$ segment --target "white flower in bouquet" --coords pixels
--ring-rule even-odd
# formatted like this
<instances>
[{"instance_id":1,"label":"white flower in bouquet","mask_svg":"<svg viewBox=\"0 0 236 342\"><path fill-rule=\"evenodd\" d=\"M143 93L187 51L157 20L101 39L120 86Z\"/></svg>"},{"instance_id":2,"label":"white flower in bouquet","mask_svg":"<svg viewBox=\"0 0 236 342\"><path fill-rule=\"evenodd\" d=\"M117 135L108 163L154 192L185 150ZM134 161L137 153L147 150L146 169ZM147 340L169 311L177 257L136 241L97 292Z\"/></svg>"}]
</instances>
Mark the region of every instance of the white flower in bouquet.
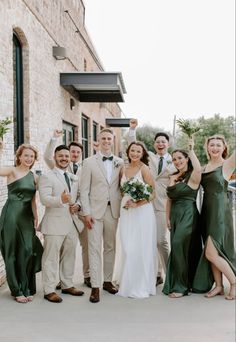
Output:
<instances>
[{"instance_id":1,"label":"white flower in bouquet","mask_svg":"<svg viewBox=\"0 0 236 342\"><path fill-rule=\"evenodd\" d=\"M149 201L150 199L150 197L153 192L153 187L150 185L140 181L134 177L129 180L126 181L121 187L122 194L123 193L129 195L134 202L140 201L141 200L145 200Z\"/></svg>"}]
</instances>

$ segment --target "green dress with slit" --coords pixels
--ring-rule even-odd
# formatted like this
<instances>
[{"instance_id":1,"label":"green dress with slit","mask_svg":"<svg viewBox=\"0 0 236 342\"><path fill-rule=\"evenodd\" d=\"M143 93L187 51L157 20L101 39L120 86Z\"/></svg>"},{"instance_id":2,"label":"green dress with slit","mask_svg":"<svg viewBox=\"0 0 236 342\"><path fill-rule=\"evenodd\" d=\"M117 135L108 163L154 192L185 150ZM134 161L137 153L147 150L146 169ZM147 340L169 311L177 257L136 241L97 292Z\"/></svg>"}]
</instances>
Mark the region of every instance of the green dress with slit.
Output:
<instances>
[{"instance_id":1,"label":"green dress with slit","mask_svg":"<svg viewBox=\"0 0 236 342\"><path fill-rule=\"evenodd\" d=\"M198 230L198 225L199 213L196 204L196 199L198 190L195 190L187 185L188 178L185 182L181 182L167 188L167 194L171 201L170 224L171 222L171 250L168 262L165 283L163 289L163 293L168 295L169 294L175 292L187 295L192 288L192 283L202 250L201 234Z\"/></svg>"},{"instance_id":2,"label":"green dress with slit","mask_svg":"<svg viewBox=\"0 0 236 342\"><path fill-rule=\"evenodd\" d=\"M204 244L209 236L210 237L220 256L224 258L230 266L234 273L236 274L236 268L234 242L233 220L232 213L230 206L230 202L227 191L228 186L228 182L224 179L222 171L222 165L211 172L203 173L201 183L204 190L203 202L200 220L200 225ZM209 291L213 287L214 280L210 264L205 257L205 253L203 251L193 283L193 291L199 293L204 293Z\"/></svg>"},{"instance_id":3,"label":"green dress with slit","mask_svg":"<svg viewBox=\"0 0 236 342\"><path fill-rule=\"evenodd\" d=\"M31 201L36 191L33 173L30 171L27 175L19 179L8 185L8 198L2 210L0 221L0 248L5 264L7 280L12 296L27 296L34 295L36 291L36 286L35 273L41 271L41 258L43 250L42 244L36 235L34 227L34 220Z\"/></svg>"}]
</instances>

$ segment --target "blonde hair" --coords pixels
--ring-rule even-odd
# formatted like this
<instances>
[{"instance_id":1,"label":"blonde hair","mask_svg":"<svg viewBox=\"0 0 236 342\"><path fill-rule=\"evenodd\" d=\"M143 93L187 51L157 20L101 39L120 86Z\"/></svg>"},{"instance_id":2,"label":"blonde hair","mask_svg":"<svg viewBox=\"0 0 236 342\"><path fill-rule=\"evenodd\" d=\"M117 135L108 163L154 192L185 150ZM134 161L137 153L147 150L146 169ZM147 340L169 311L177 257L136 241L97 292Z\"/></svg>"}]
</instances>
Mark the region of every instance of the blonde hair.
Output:
<instances>
[{"instance_id":1,"label":"blonde hair","mask_svg":"<svg viewBox=\"0 0 236 342\"><path fill-rule=\"evenodd\" d=\"M21 144L18 148L16 152L15 159L16 166L19 166L21 164L20 159L20 158L22 154L25 149L29 149L33 151L35 156L34 162L39 159L38 158L38 153L37 149L33 146L29 144ZM32 168L34 164L35 163L33 163L30 167L30 169Z\"/></svg>"},{"instance_id":2,"label":"blonde hair","mask_svg":"<svg viewBox=\"0 0 236 342\"><path fill-rule=\"evenodd\" d=\"M100 136L102 133L109 133L113 135L114 135L114 131L112 129L108 128L106 128L102 129L99 133Z\"/></svg>"},{"instance_id":3,"label":"blonde hair","mask_svg":"<svg viewBox=\"0 0 236 342\"><path fill-rule=\"evenodd\" d=\"M222 154L222 158L225 159L226 159L226 158L228 154L228 146L224 136L219 134L214 134L216 135L211 136L207 138L206 137L205 147L206 153L209 160L210 158L207 147L208 147L209 142L214 139L222 141L222 142L224 146L224 150Z\"/></svg>"}]
</instances>

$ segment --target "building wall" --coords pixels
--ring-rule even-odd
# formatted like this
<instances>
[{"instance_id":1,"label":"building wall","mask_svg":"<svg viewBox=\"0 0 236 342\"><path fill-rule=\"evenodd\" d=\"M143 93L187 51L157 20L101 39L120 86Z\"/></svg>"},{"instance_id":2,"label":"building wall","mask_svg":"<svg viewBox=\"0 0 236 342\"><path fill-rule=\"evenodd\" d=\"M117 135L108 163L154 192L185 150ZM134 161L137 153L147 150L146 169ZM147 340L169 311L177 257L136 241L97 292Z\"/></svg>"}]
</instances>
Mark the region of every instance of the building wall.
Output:
<instances>
[{"instance_id":1,"label":"building wall","mask_svg":"<svg viewBox=\"0 0 236 342\"><path fill-rule=\"evenodd\" d=\"M45 147L55 128L61 129L63 120L76 126L78 141L81 141L81 116L85 115L89 120L89 152L93 154L92 139L92 124L94 120L100 128L105 126L105 117L119 117L122 113L117 103L81 103L75 99L75 107L71 111L70 104L71 95L60 86L59 79L60 72L68 72L85 71L92 71L103 70L102 64L86 31L84 20L85 9L83 1L73 0L1 0L0 5L0 86L0 119L7 117L13 118L14 103L13 74L13 47L12 38L15 31L23 47L24 85L24 140L38 147L40 157L34 168L45 171L46 167L42 158ZM14 148L13 125L11 129L4 139L5 146L2 161L2 165L14 165ZM67 58L63 60L56 60L52 55L52 47L57 45L65 47L67 52ZM0 211L7 197L6 180L0 178ZM120 148L120 130L116 128L116 144L114 152L119 154ZM5 275L3 262L0 257L0 285L4 279Z\"/></svg>"}]
</instances>

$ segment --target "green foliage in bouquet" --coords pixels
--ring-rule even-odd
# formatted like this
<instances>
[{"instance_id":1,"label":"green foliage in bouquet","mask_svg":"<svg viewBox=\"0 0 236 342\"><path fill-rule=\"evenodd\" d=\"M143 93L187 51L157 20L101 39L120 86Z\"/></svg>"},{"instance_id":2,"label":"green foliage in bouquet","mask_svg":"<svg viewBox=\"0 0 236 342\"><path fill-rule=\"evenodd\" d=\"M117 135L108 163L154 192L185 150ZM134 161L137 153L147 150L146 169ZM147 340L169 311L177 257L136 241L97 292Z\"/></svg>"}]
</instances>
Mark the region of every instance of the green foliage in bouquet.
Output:
<instances>
[{"instance_id":1,"label":"green foliage in bouquet","mask_svg":"<svg viewBox=\"0 0 236 342\"><path fill-rule=\"evenodd\" d=\"M153 187L150 185L142 182L137 179L133 178L131 178L125 182L121 188L122 193L127 194L132 198L132 200L136 202L140 200L145 200L149 201L151 195L153 191Z\"/></svg>"},{"instance_id":2,"label":"green foliage in bouquet","mask_svg":"<svg viewBox=\"0 0 236 342\"><path fill-rule=\"evenodd\" d=\"M0 138L2 139L5 134L9 131L9 127L6 127L12 122L10 118L5 118L7 119L0 120Z\"/></svg>"},{"instance_id":3,"label":"green foliage in bouquet","mask_svg":"<svg viewBox=\"0 0 236 342\"><path fill-rule=\"evenodd\" d=\"M200 125L198 125L187 119L177 119L176 122L182 131L183 133L187 134L187 135L189 138L193 136L193 134L199 132L201 128Z\"/></svg>"}]
</instances>

